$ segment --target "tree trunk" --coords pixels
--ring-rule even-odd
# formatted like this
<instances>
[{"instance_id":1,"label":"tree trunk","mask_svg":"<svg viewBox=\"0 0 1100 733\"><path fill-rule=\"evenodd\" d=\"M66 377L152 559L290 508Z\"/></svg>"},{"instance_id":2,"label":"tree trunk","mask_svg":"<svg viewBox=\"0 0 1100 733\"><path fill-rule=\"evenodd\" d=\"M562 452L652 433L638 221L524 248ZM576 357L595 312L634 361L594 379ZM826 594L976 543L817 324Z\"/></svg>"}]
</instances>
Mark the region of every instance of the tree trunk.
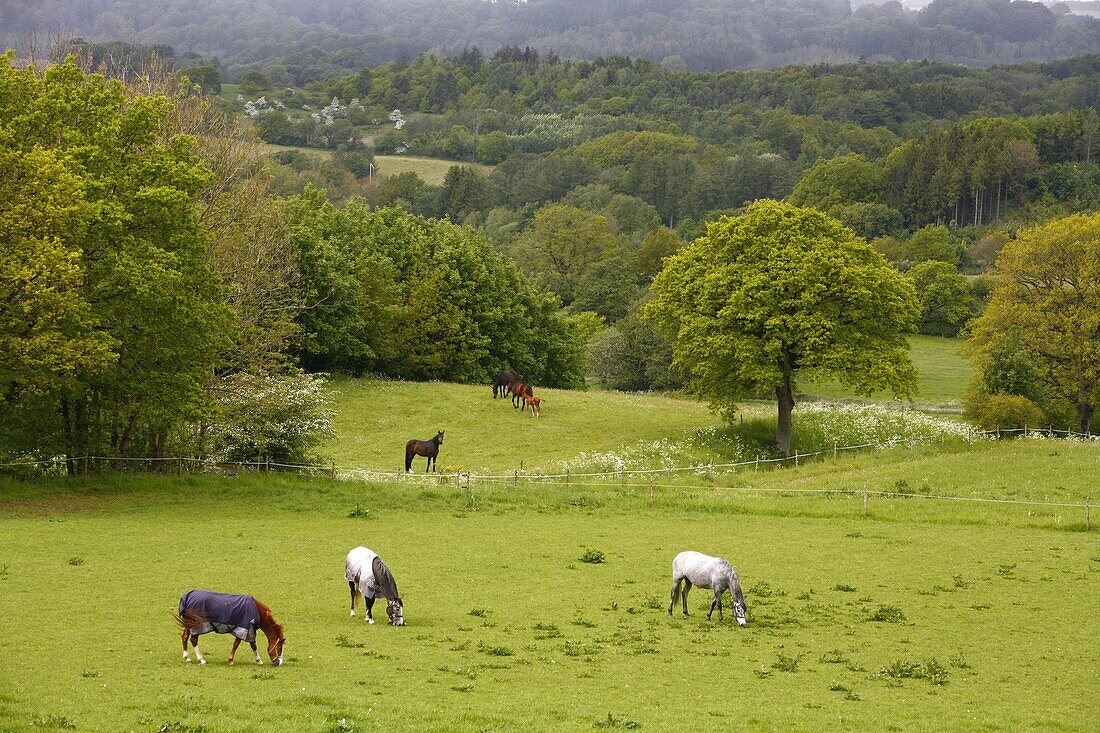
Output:
<instances>
[{"instance_id":1,"label":"tree trunk","mask_svg":"<svg viewBox=\"0 0 1100 733\"><path fill-rule=\"evenodd\" d=\"M1083 402L1079 402L1077 406L1077 414L1079 421L1080 432L1087 435L1091 434L1091 421L1094 414L1094 408L1091 404Z\"/></svg>"},{"instance_id":2,"label":"tree trunk","mask_svg":"<svg viewBox=\"0 0 1100 733\"><path fill-rule=\"evenodd\" d=\"M778 408L777 430L776 437L776 447L783 456L789 456L792 433L792 415L794 404L793 391L790 378L786 377L783 384L776 389Z\"/></svg>"}]
</instances>

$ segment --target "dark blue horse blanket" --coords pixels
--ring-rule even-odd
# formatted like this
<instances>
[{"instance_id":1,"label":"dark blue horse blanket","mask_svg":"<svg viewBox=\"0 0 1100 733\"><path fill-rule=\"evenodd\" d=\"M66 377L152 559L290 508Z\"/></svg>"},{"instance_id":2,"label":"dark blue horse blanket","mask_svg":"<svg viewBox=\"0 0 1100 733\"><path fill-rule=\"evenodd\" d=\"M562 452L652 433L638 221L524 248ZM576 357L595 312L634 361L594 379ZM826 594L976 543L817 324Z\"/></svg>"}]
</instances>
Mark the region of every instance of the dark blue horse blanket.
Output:
<instances>
[{"instance_id":1,"label":"dark blue horse blanket","mask_svg":"<svg viewBox=\"0 0 1100 733\"><path fill-rule=\"evenodd\" d=\"M259 623L259 612L253 596L217 593L207 590L192 590L181 597L178 613L182 616L188 609L203 619L204 623L191 629L191 634L198 635L213 632L221 634L227 633L249 643L254 643L256 638L256 630Z\"/></svg>"}]
</instances>

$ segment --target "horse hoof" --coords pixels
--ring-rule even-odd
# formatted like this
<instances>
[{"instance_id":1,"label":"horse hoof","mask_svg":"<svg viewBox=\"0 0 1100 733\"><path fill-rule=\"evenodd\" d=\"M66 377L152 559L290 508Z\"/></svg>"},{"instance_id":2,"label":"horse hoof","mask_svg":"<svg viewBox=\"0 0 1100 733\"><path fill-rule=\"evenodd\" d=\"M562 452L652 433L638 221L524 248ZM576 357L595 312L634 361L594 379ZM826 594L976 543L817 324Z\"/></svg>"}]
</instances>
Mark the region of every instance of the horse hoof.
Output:
<instances>
[{"instance_id":1,"label":"horse hoof","mask_svg":"<svg viewBox=\"0 0 1100 733\"><path fill-rule=\"evenodd\" d=\"M355 612L353 609L350 613L350 617L353 618L356 616Z\"/></svg>"},{"instance_id":2,"label":"horse hoof","mask_svg":"<svg viewBox=\"0 0 1100 733\"><path fill-rule=\"evenodd\" d=\"M229 666L235 666L235 661L233 660L229 660Z\"/></svg>"},{"instance_id":3,"label":"horse hoof","mask_svg":"<svg viewBox=\"0 0 1100 733\"><path fill-rule=\"evenodd\" d=\"M200 660L199 664L201 665L205 665L206 663L207 662L203 659L204 660Z\"/></svg>"},{"instance_id":4,"label":"horse hoof","mask_svg":"<svg viewBox=\"0 0 1100 733\"><path fill-rule=\"evenodd\" d=\"M257 664L262 666L264 664L262 660L260 659L258 659L256 660Z\"/></svg>"},{"instance_id":5,"label":"horse hoof","mask_svg":"<svg viewBox=\"0 0 1100 733\"><path fill-rule=\"evenodd\" d=\"M366 621L369 624L373 625L375 623L372 618L367 618Z\"/></svg>"}]
</instances>

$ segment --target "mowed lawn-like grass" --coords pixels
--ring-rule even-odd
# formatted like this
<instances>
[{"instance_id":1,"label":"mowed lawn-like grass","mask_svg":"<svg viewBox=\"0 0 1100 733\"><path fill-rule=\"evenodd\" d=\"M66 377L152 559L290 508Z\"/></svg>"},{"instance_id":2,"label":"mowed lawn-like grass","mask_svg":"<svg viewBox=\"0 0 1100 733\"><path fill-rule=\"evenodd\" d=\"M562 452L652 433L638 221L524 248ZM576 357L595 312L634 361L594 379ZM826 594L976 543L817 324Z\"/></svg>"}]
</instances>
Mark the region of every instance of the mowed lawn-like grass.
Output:
<instances>
[{"instance_id":1,"label":"mowed lawn-like grass","mask_svg":"<svg viewBox=\"0 0 1100 733\"><path fill-rule=\"evenodd\" d=\"M0 486L0 729L117 731L533 731L615 729L822 730L1089 730L1095 723L1097 672L1093 642L1100 630L1100 548L1093 534L1065 530L802 515L806 500L767 497L728 502L725 495L660 490L654 498L638 487L527 486L520 490L479 487L468 493L443 486L387 486L255 475L234 477L93 477L86 482ZM173 614L180 594L194 587L250 593L270 604L288 630L284 667L255 666L245 648L232 668L227 665L228 636L203 636L207 666L183 663ZM735 563L746 586L750 626L705 621L708 591L692 590L690 618L666 616L672 556L688 547L723 554ZM398 580L406 605L407 627L369 626L348 618L342 556L359 543L381 552ZM1074 451L1062 458L1065 470L1086 470L1092 456ZM990 460L1004 459L1014 444L980 446ZM770 474L779 487L805 469ZM605 555L602 565L578 560L589 549ZM1022 484L1042 477L1019 472L1008 479Z\"/></svg>"},{"instance_id":2,"label":"mowed lawn-like grass","mask_svg":"<svg viewBox=\"0 0 1100 733\"><path fill-rule=\"evenodd\" d=\"M921 405L956 408L960 406L973 369L960 352L963 341L959 339L919 335L909 336L911 348L910 356L918 373L918 382L914 402ZM834 399L868 399L874 401L891 401L894 395L887 393L877 393L868 397L856 398L851 391L837 382L832 381L823 383L808 383L800 385L800 391L807 396Z\"/></svg>"},{"instance_id":3,"label":"mowed lawn-like grass","mask_svg":"<svg viewBox=\"0 0 1100 733\"><path fill-rule=\"evenodd\" d=\"M383 178L408 172L416 173L426 184L441 185L444 181L447 172L452 166L459 165L474 168L486 175L492 170L492 166L463 162L414 156L392 155L377 155L375 159L377 177ZM319 157L324 160L331 159L333 151L311 147L264 144L264 149L269 152L292 150Z\"/></svg>"}]
</instances>

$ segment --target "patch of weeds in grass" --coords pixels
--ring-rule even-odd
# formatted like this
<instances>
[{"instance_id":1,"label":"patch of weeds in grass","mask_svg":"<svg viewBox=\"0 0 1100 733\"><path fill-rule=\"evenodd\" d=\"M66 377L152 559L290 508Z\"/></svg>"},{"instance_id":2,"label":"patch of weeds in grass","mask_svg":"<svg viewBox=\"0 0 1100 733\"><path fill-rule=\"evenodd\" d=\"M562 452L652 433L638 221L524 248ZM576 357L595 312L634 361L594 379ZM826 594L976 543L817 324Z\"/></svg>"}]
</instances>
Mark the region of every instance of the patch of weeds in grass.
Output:
<instances>
[{"instance_id":1,"label":"patch of weeds in grass","mask_svg":"<svg viewBox=\"0 0 1100 733\"><path fill-rule=\"evenodd\" d=\"M44 717L33 722L33 727L40 728L67 729L76 729L76 723L69 718L65 716L54 714Z\"/></svg>"},{"instance_id":2,"label":"patch of weeds in grass","mask_svg":"<svg viewBox=\"0 0 1100 733\"><path fill-rule=\"evenodd\" d=\"M597 644L593 643L585 643L574 641L566 641L562 647L562 653L566 656L575 658L582 657L591 657L599 652L599 648Z\"/></svg>"},{"instance_id":3,"label":"patch of weeds in grass","mask_svg":"<svg viewBox=\"0 0 1100 733\"><path fill-rule=\"evenodd\" d=\"M509 657L514 655L513 651L507 647L502 646L487 645L480 641L478 647L481 652L490 656L503 657Z\"/></svg>"},{"instance_id":4,"label":"patch of weeds in grass","mask_svg":"<svg viewBox=\"0 0 1100 733\"><path fill-rule=\"evenodd\" d=\"M767 679L770 675L770 671L765 665L761 665L759 669L754 670L754 674L761 679Z\"/></svg>"},{"instance_id":5,"label":"patch of weeds in grass","mask_svg":"<svg viewBox=\"0 0 1100 733\"><path fill-rule=\"evenodd\" d=\"M474 685L470 684L465 685L457 686L452 686L450 689L457 692L469 692L474 689Z\"/></svg>"},{"instance_id":6,"label":"patch of weeds in grass","mask_svg":"<svg viewBox=\"0 0 1100 733\"><path fill-rule=\"evenodd\" d=\"M467 651L470 647L470 641L466 641L450 647L450 651Z\"/></svg>"},{"instance_id":7,"label":"patch of weeds in grass","mask_svg":"<svg viewBox=\"0 0 1100 733\"><path fill-rule=\"evenodd\" d=\"M97 671L90 670L86 670L81 673L82 678L99 678L101 674Z\"/></svg>"},{"instance_id":8,"label":"patch of weeds in grass","mask_svg":"<svg viewBox=\"0 0 1100 733\"><path fill-rule=\"evenodd\" d=\"M848 662L849 660L844 656L842 651L838 649L834 649L821 655L819 661L826 664L843 664Z\"/></svg>"},{"instance_id":9,"label":"patch of weeds in grass","mask_svg":"<svg viewBox=\"0 0 1100 733\"><path fill-rule=\"evenodd\" d=\"M335 640L335 646L342 648L366 648L366 642L353 642L345 635L338 635Z\"/></svg>"},{"instance_id":10,"label":"patch of weeds in grass","mask_svg":"<svg viewBox=\"0 0 1100 733\"><path fill-rule=\"evenodd\" d=\"M989 610L991 607L991 605L987 603L980 603L982 604L977 604L970 606L971 609L976 610Z\"/></svg>"},{"instance_id":11,"label":"patch of weeds in grass","mask_svg":"<svg viewBox=\"0 0 1100 733\"><path fill-rule=\"evenodd\" d=\"M578 559L582 562L592 564L603 564L605 561L605 554L601 551L589 548L586 548Z\"/></svg>"},{"instance_id":12,"label":"patch of weeds in grass","mask_svg":"<svg viewBox=\"0 0 1100 733\"><path fill-rule=\"evenodd\" d=\"M949 665L958 669L969 669L970 667L961 653L957 653L949 658Z\"/></svg>"},{"instance_id":13,"label":"patch of weeds in grass","mask_svg":"<svg viewBox=\"0 0 1100 733\"><path fill-rule=\"evenodd\" d=\"M606 718L598 721L593 725L594 728L609 729L619 728L626 729L640 729L640 724L624 716L618 718L609 712Z\"/></svg>"},{"instance_id":14,"label":"patch of weeds in grass","mask_svg":"<svg viewBox=\"0 0 1100 733\"><path fill-rule=\"evenodd\" d=\"M803 600L807 601L811 599L811 594L814 592L810 589L799 594L796 598L798 600Z\"/></svg>"},{"instance_id":15,"label":"patch of weeds in grass","mask_svg":"<svg viewBox=\"0 0 1100 733\"><path fill-rule=\"evenodd\" d=\"M602 502L596 499L589 497L582 496L580 497L573 498L568 501L570 506L578 508L598 508L603 506Z\"/></svg>"},{"instance_id":16,"label":"patch of weeds in grass","mask_svg":"<svg viewBox=\"0 0 1100 733\"><path fill-rule=\"evenodd\" d=\"M391 660L393 658L391 656L378 652L371 650L369 650L362 653L362 656L383 661Z\"/></svg>"},{"instance_id":17,"label":"patch of weeds in grass","mask_svg":"<svg viewBox=\"0 0 1100 733\"><path fill-rule=\"evenodd\" d=\"M348 518L359 519L368 519L372 517L370 508L361 507L357 502L354 509L350 510L347 515Z\"/></svg>"},{"instance_id":18,"label":"patch of weeds in grass","mask_svg":"<svg viewBox=\"0 0 1100 733\"><path fill-rule=\"evenodd\" d=\"M868 620L873 622L892 623L898 623L906 621L906 616L902 610L892 605L884 604L870 614Z\"/></svg>"},{"instance_id":19,"label":"patch of weeds in grass","mask_svg":"<svg viewBox=\"0 0 1100 733\"><path fill-rule=\"evenodd\" d=\"M838 682L834 682L827 688L831 691L838 692L850 692L850 688L849 688Z\"/></svg>"},{"instance_id":20,"label":"patch of weeds in grass","mask_svg":"<svg viewBox=\"0 0 1100 733\"><path fill-rule=\"evenodd\" d=\"M483 618L487 616L490 612L486 609L474 608L476 609L471 609L468 613L468 615L476 617Z\"/></svg>"},{"instance_id":21,"label":"patch of weeds in grass","mask_svg":"<svg viewBox=\"0 0 1100 733\"><path fill-rule=\"evenodd\" d=\"M853 701L857 701L861 700L860 695L851 691L848 691L845 696L845 700Z\"/></svg>"},{"instance_id":22,"label":"patch of weeds in grass","mask_svg":"<svg viewBox=\"0 0 1100 733\"><path fill-rule=\"evenodd\" d=\"M79 557L72 557L67 560L69 565L74 566L80 566L84 564L83 558Z\"/></svg>"},{"instance_id":23,"label":"patch of weeds in grass","mask_svg":"<svg viewBox=\"0 0 1100 733\"><path fill-rule=\"evenodd\" d=\"M0 566L0 580L6 580L9 576L10 565L6 564Z\"/></svg>"},{"instance_id":24,"label":"patch of weeds in grass","mask_svg":"<svg viewBox=\"0 0 1100 733\"><path fill-rule=\"evenodd\" d=\"M787 596L786 592L778 588L774 587L766 581L758 581L748 588L748 594L755 597L760 598L778 597Z\"/></svg>"},{"instance_id":25,"label":"patch of weeds in grass","mask_svg":"<svg viewBox=\"0 0 1100 733\"><path fill-rule=\"evenodd\" d=\"M178 721L168 721L157 728L155 733L203 733L207 730L205 726L201 725L190 725L182 723Z\"/></svg>"},{"instance_id":26,"label":"patch of weeds in grass","mask_svg":"<svg viewBox=\"0 0 1100 733\"><path fill-rule=\"evenodd\" d=\"M651 646L647 645L644 645L639 647L635 650L635 654L639 655L650 654L659 654L660 650L656 647Z\"/></svg>"},{"instance_id":27,"label":"patch of weeds in grass","mask_svg":"<svg viewBox=\"0 0 1100 733\"><path fill-rule=\"evenodd\" d=\"M573 625L585 628L594 628L598 625L579 616L578 616L572 620L571 623Z\"/></svg>"},{"instance_id":28,"label":"patch of weeds in grass","mask_svg":"<svg viewBox=\"0 0 1100 733\"><path fill-rule=\"evenodd\" d=\"M964 589L970 587L971 583L964 579L962 575L957 574L952 576L955 589L956 588Z\"/></svg>"},{"instance_id":29,"label":"patch of weeds in grass","mask_svg":"<svg viewBox=\"0 0 1100 733\"><path fill-rule=\"evenodd\" d=\"M642 604L643 608L650 610L663 610L664 607L661 598L655 595L649 595L643 600Z\"/></svg>"},{"instance_id":30,"label":"patch of weeds in grass","mask_svg":"<svg viewBox=\"0 0 1100 733\"><path fill-rule=\"evenodd\" d=\"M846 534L845 537L852 538L859 538L863 536L861 532L857 531L853 531Z\"/></svg>"},{"instance_id":31,"label":"patch of weeds in grass","mask_svg":"<svg viewBox=\"0 0 1100 733\"><path fill-rule=\"evenodd\" d=\"M774 665L775 669L786 672L792 673L797 672L800 660L803 655L789 656L780 652Z\"/></svg>"},{"instance_id":32,"label":"patch of weeds in grass","mask_svg":"<svg viewBox=\"0 0 1100 733\"><path fill-rule=\"evenodd\" d=\"M269 680L274 679L275 676L272 672L266 671L264 672L260 672L252 674L252 679L257 680Z\"/></svg>"},{"instance_id":33,"label":"patch of weeds in grass","mask_svg":"<svg viewBox=\"0 0 1100 733\"><path fill-rule=\"evenodd\" d=\"M943 685L947 683L949 674L947 668L935 658L930 658L922 662L911 662L907 660L895 660L881 670L876 677L894 680L909 679L926 679L934 685Z\"/></svg>"},{"instance_id":34,"label":"patch of weeds in grass","mask_svg":"<svg viewBox=\"0 0 1100 733\"><path fill-rule=\"evenodd\" d=\"M618 611L618 603L615 601L613 601L601 610L610 611Z\"/></svg>"},{"instance_id":35,"label":"patch of weeds in grass","mask_svg":"<svg viewBox=\"0 0 1100 733\"><path fill-rule=\"evenodd\" d=\"M856 592L857 589L855 587L845 583L837 583L832 589L839 592Z\"/></svg>"},{"instance_id":36,"label":"patch of weeds in grass","mask_svg":"<svg viewBox=\"0 0 1100 733\"><path fill-rule=\"evenodd\" d=\"M471 680L476 679L478 673L476 669L472 668L456 668L452 669L445 666L437 667L438 671L450 673L460 676L466 677Z\"/></svg>"},{"instance_id":37,"label":"patch of weeds in grass","mask_svg":"<svg viewBox=\"0 0 1100 733\"><path fill-rule=\"evenodd\" d=\"M1000 576L1005 577L1012 577L1014 569L1016 568L1016 564L1000 564L997 571Z\"/></svg>"},{"instance_id":38,"label":"patch of weeds in grass","mask_svg":"<svg viewBox=\"0 0 1100 733\"><path fill-rule=\"evenodd\" d=\"M563 636L563 634L557 626L553 624L543 623L536 623L533 628L537 632L534 636L535 640L542 640L546 639L559 638Z\"/></svg>"}]
</instances>

